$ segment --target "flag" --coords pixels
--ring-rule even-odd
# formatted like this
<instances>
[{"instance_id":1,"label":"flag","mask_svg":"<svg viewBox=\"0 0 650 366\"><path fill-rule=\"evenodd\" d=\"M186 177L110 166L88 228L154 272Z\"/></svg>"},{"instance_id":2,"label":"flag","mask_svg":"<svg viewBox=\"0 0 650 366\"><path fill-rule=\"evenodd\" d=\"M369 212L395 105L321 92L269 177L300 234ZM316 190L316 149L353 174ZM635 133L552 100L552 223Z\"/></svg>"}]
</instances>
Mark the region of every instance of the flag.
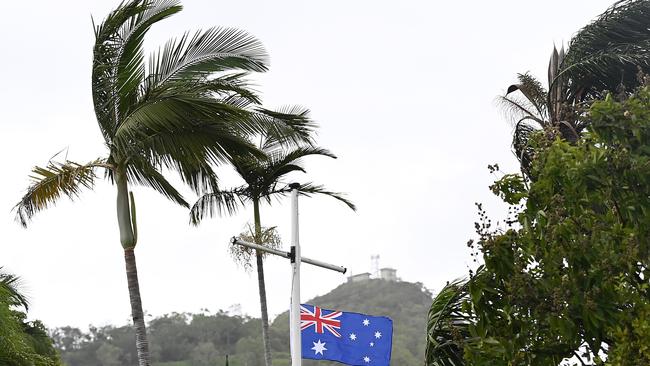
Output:
<instances>
[{"instance_id":1,"label":"flag","mask_svg":"<svg viewBox=\"0 0 650 366\"><path fill-rule=\"evenodd\" d=\"M385 317L370 316L358 313L337 311L324 309L311 305L301 304L301 334L302 358L321 360L331 360L354 366L389 366L390 362L392 345L392 319Z\"/></svg>"}]
</instances>

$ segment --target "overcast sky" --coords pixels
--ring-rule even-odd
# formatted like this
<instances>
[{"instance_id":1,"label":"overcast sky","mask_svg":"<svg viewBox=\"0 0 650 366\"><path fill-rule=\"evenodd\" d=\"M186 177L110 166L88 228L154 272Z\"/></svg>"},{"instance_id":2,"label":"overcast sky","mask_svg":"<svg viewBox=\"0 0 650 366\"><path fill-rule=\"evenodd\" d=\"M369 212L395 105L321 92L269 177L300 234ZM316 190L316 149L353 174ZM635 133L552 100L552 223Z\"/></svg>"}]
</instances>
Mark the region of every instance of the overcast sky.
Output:
<instances>
[{"instance_id":1,"label":"overcast sky","mask_svg":"<svg viewBox=\"0 0 650 366\"><path fill-rule=\"evenodd\" d=\"M421 282L434 291L474 266L465 243L472 237L476 211L475 202L484 202L495 219L505 214L487 187L496 178L488 173L486 165L497 162L505 171L515 171L517 166L510 148L512 125L505 120L493 102L521 72L531 71L545 81L547 61L554 43L560 45L613 1L520 0L447 2L402 0L398 1L244 1L185 0L183 12L153 26L146 43L148 51L183 32L216 25L238 27L261 39L271 56L270 72L253 77L269 108L296 103L310 108L314 119L321 125L317 142L340 156L337 160L315 157L304 161L309 174L292 177L299 182L314 181L347 194L359 206L356 214L327 196L300 200L302 255L349 267L352 273L371 271L370 255L379 254L381 267L393 266L404 281ZM0 186L0 267L23 278L23 288L31 300L30 318L39 318L49 326L124 324L131 319L123 257L116 222L114 187L103 181L75 202L64 201L38 215L26 231L17 225L11 210L27 188L31 167L45 164L53 154L68 147L68 159L83 162L107 155L92 108L90 88L91 51L94 39L90 14L99 22L119 1L42 1L5 1L0 16L0 107L0 155L3 159ZM139 242L136 251L144 311L156 316L171 312L227 309L240 303L245 314L260 316L256 276L237 267L228 256L228 240L253 219L251 208L234 217L206 220L200 228L189 227L187 211L145 188L134 188L138 211ZM288 309L290 289L289 263L283 259L269 258L265 264L270 315L274 316ZM305 265L302 274L302 300L326 293L347 279L344 275ZM289 199L279 204L260 208L264 226L277 226L288 247L290 238ZM220 169L224 185L240 183L228 168ZM186 188L188 200L196 199Z\"/></svg>"}]
</instances>

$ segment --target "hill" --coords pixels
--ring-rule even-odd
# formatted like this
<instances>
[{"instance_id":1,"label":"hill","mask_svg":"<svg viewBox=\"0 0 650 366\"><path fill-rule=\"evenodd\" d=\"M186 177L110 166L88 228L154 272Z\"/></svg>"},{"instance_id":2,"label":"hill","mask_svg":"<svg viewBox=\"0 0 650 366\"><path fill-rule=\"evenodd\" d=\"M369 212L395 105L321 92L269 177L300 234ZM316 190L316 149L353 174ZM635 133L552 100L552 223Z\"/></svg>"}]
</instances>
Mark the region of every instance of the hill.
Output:
<instances>
[{"instance_id":1,"label":"hill","mask_svg":"<svg viewBox=\"0 0 650 366\"><path fill-rule=\"evenodd\" d=\"M230 366L263 366L259 319L234 315L220 311L213 314L204 313L196 314L170 314L153 319L149 324L149 329L153 363L157 366L194 366L225 365L225 355L229 355ZM377 279L342 284L327 294L306 302L325 308L387 316L393 319L394 326L392 364L403 366L421 365L424 358L425 334L427 312L432 300L431 294L418 283L396 282ZM51 332L56 346L59 350L65 363L69 366L80 366L99 365L104 366L137 365L133 332L130 326L115 327L108 326L100 328L91 327L88 333L69 327L58 328ZM271 326L270 335L274 366L290 366L288 327L288 312L277 316ZM340 365L333 362L304 360L304 366L327 365Z\"/></svg>"}]
</instances>

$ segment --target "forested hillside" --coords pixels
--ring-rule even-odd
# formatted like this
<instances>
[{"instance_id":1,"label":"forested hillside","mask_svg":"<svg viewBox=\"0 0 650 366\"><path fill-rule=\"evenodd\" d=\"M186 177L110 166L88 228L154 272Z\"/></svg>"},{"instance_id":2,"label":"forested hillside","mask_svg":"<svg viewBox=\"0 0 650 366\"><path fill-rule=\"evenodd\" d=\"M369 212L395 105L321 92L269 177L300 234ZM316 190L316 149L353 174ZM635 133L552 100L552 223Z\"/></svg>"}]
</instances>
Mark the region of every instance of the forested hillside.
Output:
<instances>
[{"instance_id":1,"label":"forested hillside","mask_svg":"<svg viewBox=\"0 0 650 366\"><path fill-rule=\"evenodd\" d=\"M154 366L194 366L225 365L225 357L229 354L229 366L263 366L263 357L259 319L235 315L221 311L216 313L184 314L169 314L149 321L150 344ZM325 308L389 316L394 322L393 364L403 366L420 365L423 361L427 312L432 300L431 294L419 284L374 279L364 282L343 284L327 294L306 302ZM52 330L53 339L67 366L98 365L102 366L137 365L133 331L130 326L115 327L110 326L99 328L91 327L88 334L70 326ZM270 335L274 366L289 366L288 327L288 313L283 313L275 319L271 327ZM304 366L334 364L330 362L305 360Z\"/></svg>"}]
</instances>

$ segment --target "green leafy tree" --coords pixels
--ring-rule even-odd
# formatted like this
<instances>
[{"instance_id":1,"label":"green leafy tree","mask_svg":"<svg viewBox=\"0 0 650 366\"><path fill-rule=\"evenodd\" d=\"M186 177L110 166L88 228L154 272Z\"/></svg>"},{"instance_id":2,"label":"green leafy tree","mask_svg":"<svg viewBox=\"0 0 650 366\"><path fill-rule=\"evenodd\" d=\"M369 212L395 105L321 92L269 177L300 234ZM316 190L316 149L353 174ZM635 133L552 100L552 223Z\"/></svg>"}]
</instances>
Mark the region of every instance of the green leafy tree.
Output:
<instances>
[{"instance_id":1,"label":"green leafy tree","mask_svg":"<svg viewBox=\"0 0 650 366\"><path fill-rule=\"evenodd\" d=\"M491 188L506 202L515 207L515 215L506 221L506 226L494 228L486 215L477 226L480 237L476 245L485 263L485 273L470 282L468 299L464 308L472 319L468 333L478 341L465 343L465 359L471 365L553 365L566 364L589 365L650 365L650 317L650 283L650 146L650 89L644 87L622 103L609 96L592 104L588 114L589 131L573 144L560 139L550 142L545 136L532 138L536 156L532 166L536 179L528 188L520 175L506 175Z\"/></svg>"},{"instance_id":2,"label":"green leafy tree","mask_svg":"<svg viewBox=\"0 0 650 366\"><path fill-rule=\"evenodd\" d=\"M52 340L48 336L45 328L40 321L26 321L26 315L21 309L28 310L28 300L21 292L19 288L20 280L17 276L4 272L0 266L0 364L11 366L56 366L61 365L58 354L54 348Z\"/></svg>"},{"instance_id":3,"label":"green leafy tree","mask_svg":"<svg viewBox=\"0 0 650 366\"><path fill-rule=\"evenodd\" d=\"M252 235L256 244L277 245L279 240L272 231L262 229L260 215L260 203L265 200L269 205L273 197L283 197L291 192L291 188L282 179L291 172L307 172L301 165L301 159L311 155L316 155L337 158L327 150L312 146L309 130L305 129L300 134L282 133L269 129L261 136L259 148L268 156L264 158L252 156L241 156L233 158L233 164L240 177L245 181L245 185L226 190L215 190L200 197L192 207L190 213L190 221L196 225L206 217L212 216L216 213L223 214L234 214L242 204L251 202L253 206L254 228ZM271 366L271 352L269 342L268 317L262 253L256 252L256 263L262 320L262 335L266 366ZM323 194L335 198L354 210L355 206L339 193L329 191L319 185L308 183L300 186L299 191L301 195ZM306 116L308 111L300 111L293 109L290 114ZM246 260L246 251L234 253L235 257Z\"/></svg>"},{"instance_id":4,"label":"green leafy tree","mask_svg":"<svg viewBox=\"0 0 650 366\"><path fill-rule=\"evenodd\" d=\"M533 151L529 141L531 134L541 129L545 131L551 140L557 135L568 141L575 142L585 127L584 120L580 119L581 108L589 105L595 100L603 98L607 91L629 93L639 86L637 71L650 72L650 55L647 51L650 40L650 30L647 26L650 21L650 2L643 0L624 0L618 1L592 22L580 30L572 37L566 50L562 47L559 51L554 47L548 67L548 89L544 88L540 81L528 73L518 74L518 83L510 86L505 96L498 99L515 123L513 147L525 173L529 174Z\"/></svg>"},{"instance_id":5,"label":"green leafy tree","mask_svg":"<svg viewBox=\"0 0 650 366\"><path fill-rule=\"evenodd\" d=\"M69 161L59 162L50 161L47 166L34 168L31 185L16 207L17 219L24 227L35 213L52 205L63 196L75 199L84 188L92 189L100 171L116 186L117 196L116 206L120 240L125 256L126 270L139 364L151 365L140 294L134 249L137 243L137 230L134 198L128 187L135 184L151 187L176 204L190 206L160 172L165 169L178 172L182 180L197 193L208 188L217 189L216 175L210 165L230 161L235 157L261 153L247 141L246 134L270 128L285 115L260 108L258 97L248 89L243 71L266 71L267 56L260 42L243 31L226 28L211 28L168 41L165 46L153 54L146 64L142 46L145 35L152 25L180 11L181 7L176 0L132 0L123 3L95 27L95 43L93 51L92 92L96 117L107 149L107 155L84 164ZM299 117L291 120L291 126L299 126L303 121Z\"/></svg>"}]
</instances>

